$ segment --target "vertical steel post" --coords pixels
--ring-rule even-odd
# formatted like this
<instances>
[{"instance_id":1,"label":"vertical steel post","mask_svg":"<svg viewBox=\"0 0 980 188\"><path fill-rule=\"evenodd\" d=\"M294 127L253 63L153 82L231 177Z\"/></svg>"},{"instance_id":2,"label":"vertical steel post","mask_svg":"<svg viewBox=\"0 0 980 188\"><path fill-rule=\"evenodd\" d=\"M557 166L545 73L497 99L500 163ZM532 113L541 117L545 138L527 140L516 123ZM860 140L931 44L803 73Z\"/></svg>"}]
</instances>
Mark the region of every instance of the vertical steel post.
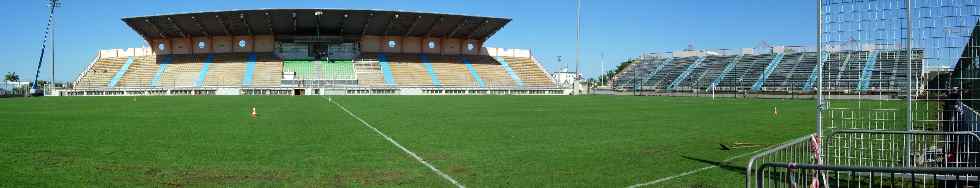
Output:
<instances>
[{"instance_id":1,"label":"vertical steel post","mask_svg":"<svg viewBox=\"0 0 980 188\"><path fill-rule=\"evenodd\" d=\"M913 80L913 70L912 72L913 64L912 66L913 58L913 29L912 0L906 0L906 8L907 24L906 28L907 32L907 39L906 44L908 56L907 59L908 67L908 72L907 80L908 84L906 100L907 104L906 131L912 131L913 129L913 98L912 100L914 87ZM911 146L911 137L907 135L905 139L905 145L906 155L905 157L907 166L911 167L912 163L911 155L912 151Z\"/></svg>"},{"instance_id":2,"label":"vertical steel post","mask_svg":"<svg viewBox=\"0 0 980 188\"><path fill-rule=\"evenodd\" d=\"M817 108L816 121L817 125L816 129L817 137L821 139L823 134L822 118L822 114L825 106L823 92L823 70L824 62L823 58L818 57L817 66L818 71L817 86ZM823 50L823 42L822 38L823 26L823 0L817 0L818 16L817 15L818 20L817 35L817 48L818 56L822 56Z\"/></svg>"}]
</instances>

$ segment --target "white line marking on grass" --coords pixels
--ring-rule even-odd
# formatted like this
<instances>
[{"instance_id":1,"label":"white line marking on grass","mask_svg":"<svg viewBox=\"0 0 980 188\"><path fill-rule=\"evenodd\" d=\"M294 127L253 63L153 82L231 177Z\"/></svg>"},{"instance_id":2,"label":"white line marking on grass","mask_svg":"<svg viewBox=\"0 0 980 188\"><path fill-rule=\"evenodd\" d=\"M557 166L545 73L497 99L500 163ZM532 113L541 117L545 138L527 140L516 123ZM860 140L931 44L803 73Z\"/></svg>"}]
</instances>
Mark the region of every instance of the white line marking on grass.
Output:
<instances>
[{"instance_id":1,"label":"white line marking on grass","mask_svg":"<svg viewBox=\"0 0 980 188\"><path fill-rule=\"evenodd\" d=\"M634 188L653 185L667 181L677 178L686 176L697 173L703 171L719 167L718 165L711 165L678 174L672 176L666 177L652 181L628 186L628 188ZM736 159L750 155L759 152L769 148L764 148L762 149L751 152L746 153L731 157L722 161L721 163L726 163Z\"/></svg>"},{"instance_id":2,"label":"white line marking on grass","mask_svg":"<svg viewBox=\"0 0 980 188\"><path fill-rule=\"evenodd\" d=\"M420 156L413 152L409 150L387 135L365 121L355 114L350 111L342 105L334 100L328 100L329 102L334 104L354 118L361 122L365 126L383 137L388 141L412 157L419 162L423 164L436 174L449 181L453 184L460 188L465 188L465 186L460 183L456 180L447 174L438 169L434 166L420 157Z\"/></svg>"}]
</instances>

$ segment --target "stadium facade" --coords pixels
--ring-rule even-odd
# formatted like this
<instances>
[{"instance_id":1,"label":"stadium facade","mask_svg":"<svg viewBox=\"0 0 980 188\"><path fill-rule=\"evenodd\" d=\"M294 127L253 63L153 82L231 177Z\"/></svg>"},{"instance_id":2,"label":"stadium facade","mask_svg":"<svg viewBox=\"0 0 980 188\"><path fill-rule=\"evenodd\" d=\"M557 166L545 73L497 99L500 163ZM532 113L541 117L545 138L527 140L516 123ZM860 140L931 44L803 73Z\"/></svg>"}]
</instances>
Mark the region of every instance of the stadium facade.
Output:
<instances>
[{"instance_id":1,"label":"stadium facade","mask_svg":"<svg viewBox=\"0 0 980 188\"><path fill-rule=\"evenodd\" d=\"M123 18L124 22L143 37L150 46L141 48L101 50L93 61L77 78L70 89L54 91L56 96L144 95L563 95L571 91L557 87L554 80L528 50L484 47L484 43L512 20L505 18L395 11L332 9L263 9L189 13Z\"/></svg>"}]
</instances>

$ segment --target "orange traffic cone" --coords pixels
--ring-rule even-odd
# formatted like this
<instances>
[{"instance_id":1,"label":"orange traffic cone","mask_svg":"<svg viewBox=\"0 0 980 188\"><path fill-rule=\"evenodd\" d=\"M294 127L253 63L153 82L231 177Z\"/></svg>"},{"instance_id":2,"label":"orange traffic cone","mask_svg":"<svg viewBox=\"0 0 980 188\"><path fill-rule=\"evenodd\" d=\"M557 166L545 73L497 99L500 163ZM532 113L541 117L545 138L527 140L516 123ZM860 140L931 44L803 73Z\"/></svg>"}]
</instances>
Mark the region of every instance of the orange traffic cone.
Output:
<instances>
[{"instance_id":1,"label":"orange traffic cone","mask_svg":"<svg viewBox=\"0 0 980 188\"><path fill-rule=\"evenodd\" d=\"M256 109L255 107L252 107L251 116L253 119L257 118L257 114Z\"/></svg>"}]
</instances>

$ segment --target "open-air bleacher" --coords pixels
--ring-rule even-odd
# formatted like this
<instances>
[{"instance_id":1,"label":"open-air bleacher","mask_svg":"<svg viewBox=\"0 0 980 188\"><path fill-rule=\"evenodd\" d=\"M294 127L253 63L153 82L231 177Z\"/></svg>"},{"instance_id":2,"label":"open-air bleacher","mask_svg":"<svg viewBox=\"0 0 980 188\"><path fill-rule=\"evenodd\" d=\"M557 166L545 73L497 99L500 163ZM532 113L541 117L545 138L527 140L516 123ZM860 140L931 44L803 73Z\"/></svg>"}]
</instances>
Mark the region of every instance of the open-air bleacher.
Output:
<instances>
[{"instance_id":1,"label":"open-air bleacher","mask_svg":"<svg viewBox=\"0 0 980 188\"><path fill-rule=\"evenodd\" d=\"M789 93L810 92L815 84L815 70L819 56L816 52L794 52L782 54L710 55L703 57L688 57L680 58L650 57L634 60L625 68L613 76L609 82L613 89L624 91L632 91L637 84L640 91L675 92L705 92L713 90L720 92L785 92ZM903 50L881 50L877 51L841 51L829 53L824 66L824 90L832 92L843 93L896 92L903 91L909 77L907 52ZM918 82L922 69L922 50L915 50L912 66L913 81ZM698 58L704 58L703 62L692 68Z\"/></svg>"},{"instance_id":2,"label":"open-air bleacher","mask_svg":"<svg viewBox=\"0 0 980 188\"><path fill-rule=\"evenodd\" d=\"M552 88L556 87L547 72L531 58L509 57L497 57L474 55L462 56L456 55L364 53L352 60L325 60L321 61L299 60L283 60L273 53L227 53L225 54L206 54L157 55L125 57L117 57L98 59L76 83L76 88L107 89L117 88L124 89L184 88L261 87L407 87L431 88L435 87L458 88ZM507 64L497 60L506 60Z\"/></svg>"}]
</instances>

